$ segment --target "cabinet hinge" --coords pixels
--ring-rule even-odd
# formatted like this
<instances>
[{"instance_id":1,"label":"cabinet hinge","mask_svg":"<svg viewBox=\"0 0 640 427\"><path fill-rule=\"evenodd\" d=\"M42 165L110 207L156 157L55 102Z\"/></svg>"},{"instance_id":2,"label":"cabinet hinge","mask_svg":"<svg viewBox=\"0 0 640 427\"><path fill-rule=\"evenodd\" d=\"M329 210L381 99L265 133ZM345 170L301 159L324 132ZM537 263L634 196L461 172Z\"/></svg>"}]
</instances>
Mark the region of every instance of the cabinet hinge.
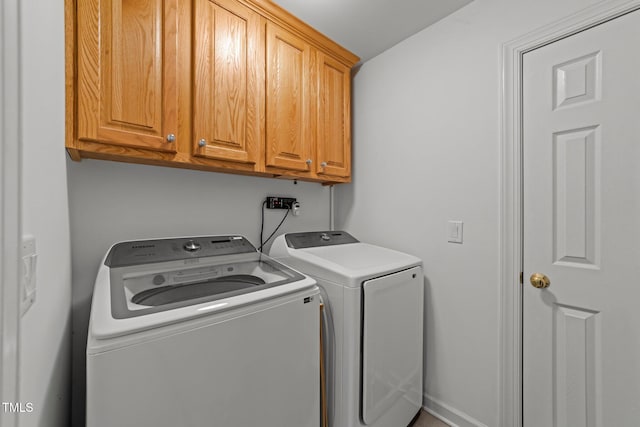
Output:
<instances>
[{"instance_id":1,"label":"cabinet hinge","mask_svg":"<svg viewBox=\"0 0 640 427\"><path fill-rule=\"evenodd\" d=\"M520 271L519 280L520 284L523 284L523 274L525 273L521 272Z\"/></svg>"}]
</instances>

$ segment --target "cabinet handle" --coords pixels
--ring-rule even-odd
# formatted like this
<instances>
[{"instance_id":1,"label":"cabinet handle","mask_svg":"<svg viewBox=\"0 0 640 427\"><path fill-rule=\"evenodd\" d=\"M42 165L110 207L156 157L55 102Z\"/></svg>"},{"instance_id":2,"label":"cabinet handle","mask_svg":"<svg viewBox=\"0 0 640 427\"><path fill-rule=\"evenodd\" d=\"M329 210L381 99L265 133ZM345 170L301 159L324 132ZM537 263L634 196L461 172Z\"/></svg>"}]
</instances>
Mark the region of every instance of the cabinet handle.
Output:
<instances>
[{"instance_id":1,"label":"cabinet handle","mask_svg":"<svg viewBox=\"0 0 640 427\"><path fill-rule=\"evenodd\" d=\"M200 147L204 147L206 145L206 141L204 138L199 140L198 144Z\"/></svg>"},{"instance_id":2,"label":"cabinet handle","mask_svg":"<svg viewBox=\"0 0 640 427\"><path fill-rule=\"evenodd\" d=\"M311 159L307 159L306 162L307 165L311 165L312 164L312 160Z\"/></svg>"},{"instance_id":3,"label":"cabinet handle","mask_svg":"<svg viewBox=\"0 0 640 427\"><path fill-rule=\"evenodd\" d=\"M324 168L328 165L327 162L322 162L321 165L322 168Z\"/></svg>"},{"instance_id":4,"label":"cabinet handle","mask_svg":"<svg viewBox=\"0 0 640 427\"><path fill-rule=\"evenodd\" d=\"M175 134L171 133L167 135L166 139L168 143L171 143L175 141L176 139L176 138Z\"/></svg>"}]
</instances>

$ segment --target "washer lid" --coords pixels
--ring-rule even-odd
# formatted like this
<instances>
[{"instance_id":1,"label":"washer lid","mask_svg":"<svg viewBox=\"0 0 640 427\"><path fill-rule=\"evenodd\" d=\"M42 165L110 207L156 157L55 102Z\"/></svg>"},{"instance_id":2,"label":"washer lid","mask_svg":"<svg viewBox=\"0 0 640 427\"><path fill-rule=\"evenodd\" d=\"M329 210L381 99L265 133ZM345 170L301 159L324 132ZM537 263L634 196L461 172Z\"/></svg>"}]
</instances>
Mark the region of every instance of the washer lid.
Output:
<instances>
[{"instance_id":1,"label":"washer lid","mask_svg":"<svg viewBox=\"0 0 640 427\"><path fill-rule=\"evenodd\" d=\"M197 238L125 242L113 246L100 267L96 280L91 311L91 334L98 339L124 335L138 331L247 305L313 287L315 281L257 251L243 238L224 241L215 237L206 236ZM203 256L184 255L185 251L200 252ZM122 256L114 256L120 250Z\"/></svg>"},{"instance_id":2,"label":"washer lid","mask_svg":"<svg viewBox=\"0 0 640 427\"><path fill-rule=\"evenodd\" d=\"M270 256L281 260L306 274L351 287L360 287L363 281L374 277L378 277L415 266L422 265L422 261L414 256L390 249L361 242L336 244L297 248L291 246L287 235L277 237L270 252ZM333 232L319 232L313 234L331 233ZM340 231L354 240L351 236Z\"/></svg>"},{"instance_id":3,"label":"washer lid","mask_svg":"<svg viewBox=\"0 0 640 427\"><path fill-rule=\"evenodd\" d=\"M120 319L145 315L191 305L237 296L287 284L304 279L303 275L258 252L248 254L207 257L188 261L181 260L142 266L127 266L110 269L111 314L115 318Z\"/></svg>"}]
</instances>

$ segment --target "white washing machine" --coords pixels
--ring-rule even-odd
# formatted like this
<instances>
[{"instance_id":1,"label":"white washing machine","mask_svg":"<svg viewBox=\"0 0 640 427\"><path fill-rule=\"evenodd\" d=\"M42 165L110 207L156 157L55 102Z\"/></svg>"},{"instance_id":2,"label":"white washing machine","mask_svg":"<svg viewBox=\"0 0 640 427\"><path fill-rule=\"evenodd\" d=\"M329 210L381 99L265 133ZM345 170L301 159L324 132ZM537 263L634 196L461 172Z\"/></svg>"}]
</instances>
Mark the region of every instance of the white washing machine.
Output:
<instances>
[{"instance_id":1,"label":"white washing machine","mask_svg":"<svg viewBox=\"0 0 640 427\"><path fill-rule=\"evenodd\" d=\"M135 426L140 427L242 427L251 426L274 427L319 427L319 290L314 280L290 269L259 252L242 236L213 236L126 242L116 244L110 249L98 271L93 298L87 348L87 427Z\"/></svg>"},{"instance_id":2,"label":"white washing machine","mask_svg":"<svg viewBox=\"0 0 640 427\"><path fill-rule=\"evenodd\" d=\"M270 250L271 256L316 279L328 299L329 323L326 348L328 418L330 427L405 427L416 416L422 405L423 363L423 306L424 284L421 260L411 255L361 242L342 230L286 234L277 237Z\"/></svg>"}]
</instances>

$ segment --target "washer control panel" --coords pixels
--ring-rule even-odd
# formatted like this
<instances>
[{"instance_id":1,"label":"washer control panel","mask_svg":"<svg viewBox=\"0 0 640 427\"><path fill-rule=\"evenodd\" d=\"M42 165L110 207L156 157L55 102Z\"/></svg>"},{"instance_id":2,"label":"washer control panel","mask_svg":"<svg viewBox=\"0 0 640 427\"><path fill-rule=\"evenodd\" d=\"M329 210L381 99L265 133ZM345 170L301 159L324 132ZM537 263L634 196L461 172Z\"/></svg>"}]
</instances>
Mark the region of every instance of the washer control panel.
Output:
<instances>
[{"instance_id":1,"label":"washer control panel","mask_svg":"<svg viewBox=\"0 0 640 427\"><path fill-rule=\"evenodd\" d=\"M256 248L243 236L203 236L201 237L192 237L122 242L113 246L106 259L104 264L112 268L187 259L257 252Z\"/></svg>"},{"instance_id":2,"label":"washer control panel","mask_svg":"<svg viewBox=\"0 0 640 427\"><path fill-rule=\"evenodd\" d=\"M200 250L201 248L201 244L192 240L189 240L188 242L183 245L183 247L186 251L190 252L194 252Z\"/></svg>"}]
</instances>

